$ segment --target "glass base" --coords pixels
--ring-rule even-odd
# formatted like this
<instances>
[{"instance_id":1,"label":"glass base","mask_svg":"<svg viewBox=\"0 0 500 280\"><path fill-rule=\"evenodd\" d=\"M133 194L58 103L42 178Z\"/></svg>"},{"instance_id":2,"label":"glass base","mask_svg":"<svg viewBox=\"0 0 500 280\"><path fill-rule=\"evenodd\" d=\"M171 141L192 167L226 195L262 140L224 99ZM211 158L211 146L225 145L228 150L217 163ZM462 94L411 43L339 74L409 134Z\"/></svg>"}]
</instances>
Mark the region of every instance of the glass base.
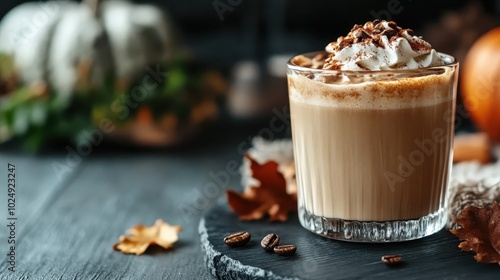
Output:
<instances>
[{"instance_id":1,"label":"glass base","mask_svg":"<svg viewBox=\"0 0 500 280\"><path fill-rule=\"evenodd\" d=\"M313 214L301 206L299 209L299 219L302 226L311 231L322 236L338 240L357 242L370 242L374 243L393 242L407 241L422 238L430 235L442 229L446 223L446 216L443 208L435 212L416 220L386 221L388 222L355 221L321 217Z\"/></svg>"}]
</instances>

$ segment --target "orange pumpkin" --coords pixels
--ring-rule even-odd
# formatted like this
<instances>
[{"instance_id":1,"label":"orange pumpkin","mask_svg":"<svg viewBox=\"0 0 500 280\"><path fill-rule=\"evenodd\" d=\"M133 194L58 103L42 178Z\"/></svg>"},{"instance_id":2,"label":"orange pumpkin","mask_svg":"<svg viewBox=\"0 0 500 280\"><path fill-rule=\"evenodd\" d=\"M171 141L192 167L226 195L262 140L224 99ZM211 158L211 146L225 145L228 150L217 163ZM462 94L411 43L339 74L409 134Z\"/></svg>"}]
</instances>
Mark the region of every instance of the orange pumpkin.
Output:
<instances>
[{"instance_id":1,"label":"orange pumpkin","mask_svg":"<svg viewBox=\"0 0 500 280\"><path fill-rule=\"evenodd\" d=\"M478 128L485 132L494 140L500 142L500 27L497 27L479 38L468 52L462 67L461 85L463 102L467 110Z\"/></svg>"}]
</instances>

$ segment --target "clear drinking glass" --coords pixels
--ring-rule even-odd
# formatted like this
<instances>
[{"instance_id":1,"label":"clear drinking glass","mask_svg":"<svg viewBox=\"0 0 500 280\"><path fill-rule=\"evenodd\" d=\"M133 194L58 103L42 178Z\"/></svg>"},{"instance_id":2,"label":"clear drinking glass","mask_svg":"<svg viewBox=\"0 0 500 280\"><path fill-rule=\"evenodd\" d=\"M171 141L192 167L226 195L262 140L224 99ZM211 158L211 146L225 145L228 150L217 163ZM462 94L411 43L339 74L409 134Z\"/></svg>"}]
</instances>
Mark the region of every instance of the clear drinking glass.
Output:
<instances>
[{"instance_id":1,"label":"clear drinking glass","mask_svg":"<svg viewBox=\"0 0 500 280\"><path fill-rule=\"evenodd\" d=\"M446 221L446 190L451 168L458 65L451 56L441 54L449 63L443 66L409 70L369 71L341 71L306 68L294 64L300 57L292 58L287 66L294 153L297 172L299 218L303 227L320 235L335 239L360 242L383 242L404 241L425 237L442 229ZM318 52L303 54L312 59Z\"/></svg>"}]
</instances>

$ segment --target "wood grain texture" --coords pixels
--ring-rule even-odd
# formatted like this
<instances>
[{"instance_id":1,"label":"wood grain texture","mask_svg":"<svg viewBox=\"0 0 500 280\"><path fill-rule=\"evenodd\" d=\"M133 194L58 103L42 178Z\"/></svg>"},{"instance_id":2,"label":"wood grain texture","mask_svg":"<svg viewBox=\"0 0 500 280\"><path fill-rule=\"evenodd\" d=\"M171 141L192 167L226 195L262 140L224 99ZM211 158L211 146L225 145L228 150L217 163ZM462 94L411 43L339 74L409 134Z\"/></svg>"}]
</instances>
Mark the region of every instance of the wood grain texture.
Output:
<instances>
[{"instance_id":1,"label":"wood grain texture","mask_svg":"<svg viewBox=\"0 0 500 280\"><path fill-rule=\"evenodd\" d=\"M165 264L175 262L171 259L182 257L177 254L160 254L156 256L146 256L136 257L123 255L112 250L112 245L125 230L137 223L153 223L156 218L162 218L173 223L181 222L166 213L174 211L173 207L160 203L160 199L169 193L157 180L162 177L156 168L151 167L150 172L157 172L154 176L147 173L142 176L132 176L130 162L126 160L116 161L112 159L91 159L82 164L83 169L79 177L69 184L60 194L52 194L58 198L33 222L26 225L27 234L22 237L17 248L18 262L16 275L6 274L10 280L25 276L31 279L83 278L90 279L103 279L127 277L139 279L147 275L152 279L159 279L180 271L168 270ZM181 250L180 255L189 253L193 248L186 248L186 242L182 238L177 250ZM6 271L5 263L1 262L0 271ZM188 227L183 237L192 235ZM23 184L23 188L32 188ZM147 163L144 168L150 168ZM136 164L141 164L140 159Z\"/></svg>"},{"instance_id":2,"label":"wood grain texture","mask_svg":"<svg viewBox=\"0 0 500 280\"><path fill-rule=\"evenodd\" d=\"M235 138L223 142L194 148L156 152L138 151L125 154L105 151L96 153L84 159L75 171L60 182L52 172L51 161L64 159L64 152L57 156L18 156L0 152L1 165L6 165L0 171L5 179L7 161L17 163L18 176L19 222L22 226L18 232L16 273L7 272L6 255L7 250L6 231L0 230L0 279L203 279L212 278L203 262L197 227L201 215L212 206L227 186L239 186L240 175L228 175L219 189L208 188L216 183L210 174L224 173L228 162L240 163L242 157L234 146L249 136L245 133L243 138ZM171 251L152 250L141 256L125 255L112 249L113 245L127 229L139 223L151 225L158 218L183 227L179 241ZM6 204L6 179L0 182L1 206ZM2 219L0 223L4 224L6 210L1 207Z\"/></svg>"},{"instance_id":3,"label":"wood grain texture","mask_svg":"<svg viewBox=\"0 0 500 280\"><path fill-rule=\"evenodd\" d=\"M59 180L53 169L52 162L65 162L67 153L62 149L35 156L0 149L0 279L214 279L205 264L197 230L200 218L208 211L205 221L210 217L216 218L213 223L207 224L208 239L221 254L220 260L234 257L236 252L217 247L222 235L239 228L248 229L261 223L240 223L227 211L209 210L224 193L225 188L240 188L240 177L234 166L242 160L241 148L248 148L250 139L265 125L258 124L251 128L246 126L224 127L188 147L177 149L158 150L116 149L104 146L94 152ZM316 275L330 278L380 278L407 275L411 278L437 277L443 279L475 278L477 270L484 277L500 275L498 267L475 264L471 254L460 252L457 239L444 232L427 240L424 252L403 254L408 264L399 270L390 270L379 263L380 253L385 252L384 247L341 243L318 238L299 227L295 219L289 225L290 233L282 233L284 224L271 224L284 240L298 244L297 256L273 262L273 255L253 255L253 248L246 253L254 259L242 259L242 264L267 269L271 263L288 277L294 273L305 279L315 279ZM138 223L151 224L158 218L183 226L179 241L172 252L153 251L143 256L122 255L111 248L125 230ZM16 163L18 208L17 249L17 273L6 272L6 255L7 249L5 224L6 214L6 166L8 162ZM305 256L304 246L309 245L327 245L328 255L321 256L319 252L310 252ZM391 245L395 252L401 246L410 250L424 246L419 242ZM266 227L256 231L252 229L254 243L270 229L265 222ZM321 265L328 265L329 272L317 271ZM441 239L450 244L444 248L438 247ZM211 235L217 227L225 232ZM230 270L235 279L238 270ZM332 262L332 254L338 259ZM420 261L429 256L429 261ZM414 262L412 256L419 260Z\"/></svg>"},{"instance_id":4,"label":"wood grain texture","mask_svg":"<svg viewBox=\"0 0 500 280\"><path fill-rule=\"evenodd\" d=\"M210 211L200 222L199 229L206 262L212 274L219 279L426 279L497 279L500 274L500 266L496 265L477 264L472 254L463 252L458 248L459 240L445 229L436 234L419 240L399 243L373 244L352 243L332 240L318 236L302 228L295 214L286 223L271 223L264 221L241 222L228 208L225 204L221 204ZM285 257L265 252L260 246L260 240L267 234L272 232L280 234L281 244L293 244L297 246L296 256ZM230 248L222 242L224 236L237 231L249 231L252 235L252 239L244 248ZM397 267L389 267L381 263L381 255L396 254L403 256L404 263Z\"/></svg>"},{"instance_id":5,"label":"wood grain texture","mask_svg":"<svg viewBox=\"0 0 500 280\"><path fill-rule=\"evenodd\" d=\"M7 167L9 163L15 165L16 169L16 217L18 218L17 227L17 241L23 238L27 225L36 220L39 215L51 204L55 194L61 192L65 187L69 181L73 180L75 176L80 171L80 166L75 166L65 172L64 176L58 177L53 169L52 164L56 162L62 162L65 160L64 155L52 155L42 158L34 157L29 155L5 152L0 153L0 204L2 207L0 210L0 221L6 221L7 215ZM7 232L0 229L0 240L6 240ZM0 249L2 252L6 250L5 245L3 249L0 242ZM0 270L4 264L2 261L0 264Z\"/></svg>"}]
</instances>

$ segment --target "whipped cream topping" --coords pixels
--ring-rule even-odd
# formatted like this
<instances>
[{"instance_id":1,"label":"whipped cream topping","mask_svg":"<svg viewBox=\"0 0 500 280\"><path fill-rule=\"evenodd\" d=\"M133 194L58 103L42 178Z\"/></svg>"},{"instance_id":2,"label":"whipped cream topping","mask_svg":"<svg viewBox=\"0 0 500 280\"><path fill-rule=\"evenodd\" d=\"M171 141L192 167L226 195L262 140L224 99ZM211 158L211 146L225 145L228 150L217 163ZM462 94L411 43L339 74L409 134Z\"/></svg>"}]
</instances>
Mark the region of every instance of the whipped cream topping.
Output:
<instances>
[{"instance_id":1,"label":"whipped cream topping","mask_svg":"<svg viewBox=\"0 0 500 280\"><path fill-rule=\"evenodd\" d=\"M325 48L329 55L325 60L322 69L355 71L376 70L411 69L440 66L450 63L449 58L442 56L433 49L431 45L420 37L414 36L412 29L404 29L400 27L393 21L375 20L372 22L368 22L363 25L355 25L346 37L338 37L337 41L329 44Z\"/></svg>"}]
</instances>

